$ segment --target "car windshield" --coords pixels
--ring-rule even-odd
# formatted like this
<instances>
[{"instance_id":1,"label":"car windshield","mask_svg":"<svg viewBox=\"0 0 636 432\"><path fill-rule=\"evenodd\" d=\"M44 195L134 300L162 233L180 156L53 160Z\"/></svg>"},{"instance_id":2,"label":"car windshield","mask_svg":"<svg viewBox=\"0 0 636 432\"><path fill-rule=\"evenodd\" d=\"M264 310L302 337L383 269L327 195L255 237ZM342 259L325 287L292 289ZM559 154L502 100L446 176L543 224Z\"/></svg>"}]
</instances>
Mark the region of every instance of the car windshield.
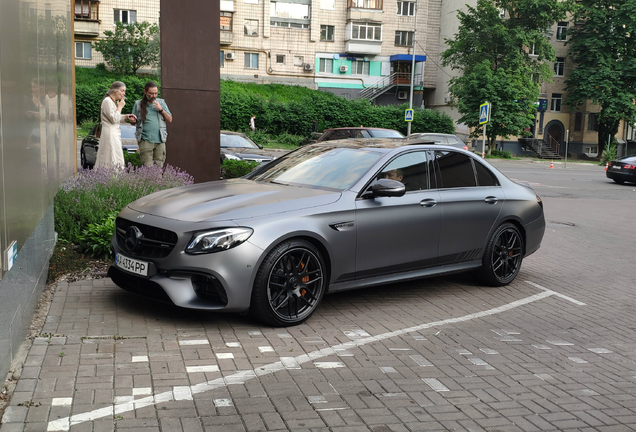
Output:
<instances>
[{"instance_id":1,"label":"car windshield","mask_svg":"<svg viewBox=\"0 0 636 432\"><path fill-rule=\"evenodd\" d=\"M397 131L391 130L375 130L370 130L371 134L372 132L373 137L392 138L404 138L404 135Z\"/></svg>"},{"instance_id":2,"label":"car windshield","mask_svg":"<svg viewBox=\"0 0 636 432\"><path fill-rule=\"evenodd\" d=\"M134 126L130 126L122 125L121 128L121 138L124 139L135 139L135 128Z\"/></svg>"},{"instance_id":3,"label":"car windshield","mask_svg":"<svg viewBox=\"0 0 636 432\"><path fill-rule=\"evenodd\" d=\"M254 144L243 137L238 135L220 134L220 146L224 148L251 148L256 149L259 147Z\"/></svg>"},{"instance_id":4,"label":"car windshield","mask_svg":"<svg viewBox=\"0 0 636 432\"><path fill-rule=\"evenodd\" d=\"M302 148L287 155L275 163L271 163L262 169L253 173L249 178L256 181L341 190L347 189L354 185L382 156L381 152L365 149L344 148L337 146L321 145Z\"/></svg>"}]
</instances>

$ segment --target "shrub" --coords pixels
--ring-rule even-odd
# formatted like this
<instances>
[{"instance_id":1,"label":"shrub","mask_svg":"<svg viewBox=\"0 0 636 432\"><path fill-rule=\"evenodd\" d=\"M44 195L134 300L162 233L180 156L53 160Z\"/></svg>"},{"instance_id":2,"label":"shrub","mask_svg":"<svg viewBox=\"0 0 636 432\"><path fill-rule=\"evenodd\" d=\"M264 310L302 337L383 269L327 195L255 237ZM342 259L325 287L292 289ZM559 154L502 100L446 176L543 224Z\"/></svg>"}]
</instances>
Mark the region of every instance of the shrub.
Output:
<instances>
[{"instance_id":1,"label":"shrub","mask_svg":"<svg viewBox=\"0 0 636 432\"><path fill-rule=\"evenodd\" d=\"M113 212L101 223L89 223L87 227L79 237L80 245L79 243L80 249L88 253L94 257L102 257L106 260L112 259L111 242L112 237L115 230L115 221L117 216L117 212Z\"/></svg>"},{"instance_id":2,"label":"shrub","mask_svg":"<svg viewBox=\"0 0 636 432\"><path fill-rule=\"evenodd\" d=\"M617 159L617 148L616 141L617 140L613 139L610 144L605 147L603 151L601 156L600 165L605 165L613 160Z\"/></svg>"},{"instance_id":3,"label":"shrub","mask_svg":"<svg viewBox=\"0 0 636 432\"><path fill-rule=\"evenodd\" d=\"M249 173L259 165L259 163L254 161L233 160L225 159L222 164L221 167L224 178L228 179L241 177Z\"/></svg>"},{"instance_id":4,"label":"shrub","mask_svg":"<svg viewBox=\"0 0 636 432\"><path fill-rule=\"evenodd\" d=\"M488 157L498 158L511 159L514 157L510 151L505 151L494 149L493 149Z\"/></svg>"},{"instance_id":5,"label":"shrub","mask_svg":"<svg viewBox=\"0 0 636 432\"><path fill-rule=\"evenodd\" d=\"M140 167L142 166L139 153L132 153L124 152L124 160L126 165L128 166L129 164L135 167Z\"/></svg>"},{"instance_id":6,"label":"shrub","mask_svg":"<svg viewBox=\"0 0 636 432\"><path fill-rule=\"evenodd\" d=\"M76 176L62 184L54 199L55 223L55 229L61 239L77 244L81 244L81 238L90 224L97 225L103 224L113 213L117 213L132 201L156 191L193 183L193 178L189 174L167 165L165 169L157 166L137 168L129 164L125 169L109 168L96 168L92 170L80 170Z\"/></svg>"}]
</instances>

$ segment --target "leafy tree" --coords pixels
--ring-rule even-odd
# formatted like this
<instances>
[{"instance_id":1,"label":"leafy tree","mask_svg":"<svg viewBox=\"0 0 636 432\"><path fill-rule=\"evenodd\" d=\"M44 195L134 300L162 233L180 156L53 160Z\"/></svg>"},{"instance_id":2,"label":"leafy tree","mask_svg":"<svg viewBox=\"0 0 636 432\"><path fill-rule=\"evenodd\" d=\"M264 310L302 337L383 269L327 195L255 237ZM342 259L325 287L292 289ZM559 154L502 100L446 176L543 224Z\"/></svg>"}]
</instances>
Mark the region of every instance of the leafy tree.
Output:
<instances>
[{"instance_id":1,"label":"leafy tree","mask_svg":"<svg viewBox=\"0 0 636 432\"><path fill-rule=\"evenodd\" d=\"M115 31L104 31L106 38L98 41L94 45L96 50L102 53L105 61L117 72L121 74L136 74L137 70L145 65L154 65L158 60L158 50L151 45L151 39L159 30L158 25L145 22L137 22L129 24L124 24L117 21Z\"/></svg>"},{"instance_id":2,"label":"leafy tree","mask_svg":"<svg viewBox=\"0 0 636 432\"><path fill-rule=\"evenodd\" d=\"M566 81L568 95L565 102L572 107L578 107L590 100L601 107L598 119L598 135L599 155L603 152L609 136L614 136L622 119L632 120L636 115L636 46L636 3L632 0L584 0L579 2L574 14L574 20L577 24L569 32L568 51L576 66Z\"/></svg>"},{"instance_id":3,"label":"leafy tree","mask_svg":"<svg viewBox=\"0 0 636 432\"><path fill-rule=\"evenodd\" d=\"M545 61L554 60L554 51L544 33L554 23L564 18L569 7L569 1L549 0L479 0L475 7L467 6L467 12L459 11L460 28L454 39L446 40L449 48L442 53L443 64L461 72L461 75L450 80L451 103L462 115L459 120L474 130L471 136L478 136L481 132L479 125L479 106L487 101L492 104L491 118L487 128L487 136L492 150L497 136L525 135L524 130L531 127L534 121L536 110L534 103L538 100L540 82L549 80L552 73ZM534 47L534 56L529 56L528 47Z\"/></svg>"}]
</instances>

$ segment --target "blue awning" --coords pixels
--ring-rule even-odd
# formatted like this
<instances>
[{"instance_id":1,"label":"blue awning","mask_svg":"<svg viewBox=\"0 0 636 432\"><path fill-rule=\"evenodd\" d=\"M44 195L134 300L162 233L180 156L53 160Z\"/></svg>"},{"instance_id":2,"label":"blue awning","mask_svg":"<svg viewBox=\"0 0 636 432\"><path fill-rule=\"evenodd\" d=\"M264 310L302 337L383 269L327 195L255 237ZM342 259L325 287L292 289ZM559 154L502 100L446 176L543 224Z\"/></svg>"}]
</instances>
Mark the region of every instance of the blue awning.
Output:
<instances>
[{"instance_id":1,"label":"blue awning","mask_svg":"<svg viewBox=\"0 0 636 432\"><path fill-rule=\"evenodd\" d=\"M394 55L390 56L390 60L391 62L398 61L412 61L412 55L408 54L396 54L398 55ZM425 62L426 60L426 56L424 55L415 55L415 61L418 62Z\"/></svg>"}]
</instances>

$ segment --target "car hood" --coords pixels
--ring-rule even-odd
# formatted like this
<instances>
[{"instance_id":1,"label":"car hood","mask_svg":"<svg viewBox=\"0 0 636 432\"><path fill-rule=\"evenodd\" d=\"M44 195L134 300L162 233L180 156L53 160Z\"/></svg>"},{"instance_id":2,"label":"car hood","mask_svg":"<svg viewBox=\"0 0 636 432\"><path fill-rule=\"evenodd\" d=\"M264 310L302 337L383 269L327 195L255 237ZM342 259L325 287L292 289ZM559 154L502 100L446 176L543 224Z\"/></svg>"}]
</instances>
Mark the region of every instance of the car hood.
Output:
<instances>
[{"instance_id":1,"label":"car hood","mask_svg":"<svg viewBox=\"0 0 636 432\"><path fill-rule=\"evenodd\" d=\"M270 160L275 159L271 155L264 151L258 149L248 148L234 148L224 147L220 149L224 153L232 153L238 155L243 158L248 159L257 159Z\"/></svg>"},{"instance_id":2,"label":"car hood","mask_svg":"<svg viewBox=\"0 0 636 432\"><path fill-rule=\"evenodd\" d=\"M131 203L128 207L135 211L166 218L191 222L215 221L254 218L280 213L327 205L337 201L342 193L316 189L256 182L243 179L232 179L185 186L156 192Z\"/></svg>"}]
</instances>

